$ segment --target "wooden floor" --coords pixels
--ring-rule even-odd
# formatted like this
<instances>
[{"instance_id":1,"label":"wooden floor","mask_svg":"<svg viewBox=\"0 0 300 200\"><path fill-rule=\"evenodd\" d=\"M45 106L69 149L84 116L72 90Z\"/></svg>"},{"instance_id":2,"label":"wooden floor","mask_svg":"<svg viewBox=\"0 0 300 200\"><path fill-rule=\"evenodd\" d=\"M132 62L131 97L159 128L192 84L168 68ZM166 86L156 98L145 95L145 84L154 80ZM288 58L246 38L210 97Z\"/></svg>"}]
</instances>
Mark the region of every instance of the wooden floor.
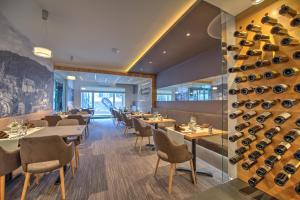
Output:
<instances>
[{"instance_id":1,"label":"wooden floor","mask_svg":"<svg viewBox=\"0 0 300 200\"><path fill-rule=\"evenodd\" d=\"M202 176L197 177L198 181L198 185L193 185L189 174L182 172L175 174L173 182L173 191L170 196L167 191L169 163L161 162L156 179L153 175L157 157L155 153L144 147L140 155L134 147L135 138L133 133L126 137L123 134L123 128L116 129L113 124L111 119L99 119L92 122L90 126L90 134L80 147L80 161L79 168L72 179L70 169L65 176L66 194L66 198L74 200L90 200L94 199L115 200L121 200L166 199L183 199L191 197L194 194L208 189L221 183L222 179L222 172L199 160L198 167L213 172L214 178ZM44 175L37 186L31 179L31 185L28 190L27 199L60 199L60 187L54 184L58 175L58 171ZM19 176L7 185L6 192L6 199L11 200L20 199L24 176Z\"/></svg>"}]
</instances>

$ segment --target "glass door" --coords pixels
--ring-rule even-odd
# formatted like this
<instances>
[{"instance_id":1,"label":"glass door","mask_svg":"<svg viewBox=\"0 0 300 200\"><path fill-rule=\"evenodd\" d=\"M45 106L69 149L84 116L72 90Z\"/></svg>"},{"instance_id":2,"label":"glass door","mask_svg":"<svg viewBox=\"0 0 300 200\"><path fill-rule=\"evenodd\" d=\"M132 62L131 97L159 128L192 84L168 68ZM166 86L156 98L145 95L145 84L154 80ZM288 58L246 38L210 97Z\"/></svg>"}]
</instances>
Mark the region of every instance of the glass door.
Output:
<instances>
[{"instance_id":1,"label":"glass door","mask_svg":"<svg viewBox=\"0 0 300 200\"><path fill-rule=\"evenodd\" d=\"M112 102L113 104L114 100L114 93L104 92L95 92L94 95L94 105L95 115L109 115L110 113L109 108L105 105L107 104L103 103L103 99L105 98Z\"/></svg>"}]
</instances>

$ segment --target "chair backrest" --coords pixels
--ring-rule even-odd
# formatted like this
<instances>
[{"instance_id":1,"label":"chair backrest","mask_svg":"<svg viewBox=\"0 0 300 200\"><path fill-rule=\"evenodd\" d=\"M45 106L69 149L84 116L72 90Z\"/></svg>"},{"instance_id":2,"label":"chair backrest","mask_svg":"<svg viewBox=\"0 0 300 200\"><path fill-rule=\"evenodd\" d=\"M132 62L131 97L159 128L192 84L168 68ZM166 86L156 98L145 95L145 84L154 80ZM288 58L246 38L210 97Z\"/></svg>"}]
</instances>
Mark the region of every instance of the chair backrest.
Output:
<instances>
[{"instance_id":1,"label":"chair backrest","mask_svg":"<svg viewBox=\"0 0 300 200\"><path fill-rule=\"evenodd\" d=\"M160 151L168 155L170 155L170 151L171 153L174 146L174 145L167 135L167 134L163 132L164 131L158 129L154 129L153 132L153 138L155 146L157 151Z\"/></svg>"},{"instance_id":2,"label":"chair backrest","mask_svg":"<svg viewBox=\"0 0 300 200\"><path fill-rule=\"evenodd\" d=\"M57 122L63 119L59 116L57 115L52 115L50 116L45 116L44 119L45 120L48 122L48 126L56 126Z\"/></svg>"},{"instance_id":3,"label":"chair backrest","mask_svg":"<svg viewBox=\"0 0 300 200\"><path fill-rule=\"evenodd\" d=\"M76 113L80 112L80 110L76 108L72 109L69 111L71 114L78 114Z\"/></svg>"},{"instance_id":4,"label":"chair backrest","mask_svg":"<svg viewBox=\"0 0 300 200\"><path fill-rule=\"evenodd\" d=\"M86 121L84 119L81 115L70 115L66 118L69 119L74 119L78 120L79 125L86 125Z\"/></svg>"},{"instance_id":5,"label":"chair backrest","mask_svg":"<svg viewBox=\"0 0 300 200\"><path fill-rule=\"evenodd\" d=\"M133 124L134 127L136 131L140 132L142 128L142 126L140 122L137 118L132 118Z\"/></svg>"},{"instance_id":6,"label":"chair backrest","mask_svg":"<svg viewBox=\"0 0 300 200\"><path fill-rule=\"evenodd\" d=\"M116 117L118 121L123 121L122 115L121 115L119 111L115 111Z\"/></svg>"},{"instance_id":7,"label":"chair backrest","mask_svg":"<svg viewBox=\"0 0 300 200\"><path fill-rule=\"evenodd\" d=\"M124 112L121 113L121 114L126 126L132 126L132 123L131 118L130 120Z\"/></svg>"},{"instance_id":8,"label":"chair backrest","mask_svg":"<svg viewBox=\"0 0 300 200\"><path fill-rule=\"evenodd\" d=\"M6 175L7 174L18 168L21 165L20 152L21 151L17 150L14 152L8 152L5 150L0 146L0 176Z\"/></svg>"},{"instance_id":9,"label":"chair backrest","mask_svg":"<svg viewBox=\"0 0 300 200\"><path fill-rule=\"evenodd\" d=\"M48 125L48 121L44 120L32 120L27 123L32 124L33 124L34 127L47 127Z\"/></svg>"},{"instance_id":10,"label":"chair backrest","mask_svg":"<svg viewBox=\"0 0 300 200\"><path fill-rule=\"evenodd\" d=\"M88 109L81 109L81 112L87 112L88 114L92 114L92 111Z\"/></svg>"},{"instance_id":11,"label":"chair backrest","mask_svg":"<svg viewBox=\"0 0 300 200\"><path fill-rule=\"evenodd\" d=\"M76 119L63 119L59 121L58 122L56 126L66 126L79 125L79 121Z\"/></svg>"},{"instance_id":12,"label":"chair backrest","mask_svg":"<svg viewBox=\"0 0 300 200\"><path fill-rule=\"evenodd\" d=\"M49 161L58 160L61 166L65 165L71 160L73 156L72 143L66 144L60 136L54 135L53 136L37 137L25 137L19 140L20 146L20 151L22 167L25 172L27 171L27 165L33 163L44 162Z\"/></svg>"}]
</instances>

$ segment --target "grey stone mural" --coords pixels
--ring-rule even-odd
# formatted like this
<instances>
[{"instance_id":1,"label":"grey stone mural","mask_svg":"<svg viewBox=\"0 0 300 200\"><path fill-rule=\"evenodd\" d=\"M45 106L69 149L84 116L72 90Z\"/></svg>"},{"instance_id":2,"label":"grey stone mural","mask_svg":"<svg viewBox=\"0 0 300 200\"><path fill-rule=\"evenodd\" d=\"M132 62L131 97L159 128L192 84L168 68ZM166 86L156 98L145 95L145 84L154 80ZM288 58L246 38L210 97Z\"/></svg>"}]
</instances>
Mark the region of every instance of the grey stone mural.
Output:
<instances>
[{"instance_id":1,"label":"grey stone mural","mask_svg":"<svg viewBox=\"0 0 300 200\"><path fill-rule=\"evenodd\" d=\"M0 117L4 117L13 116L31 113L43 110L48 110L52 108L53 77L53 72L49 71L47 67L27 57L21 56L15 53L8 51L0 51Z\"/></svg>"}]
</instances>

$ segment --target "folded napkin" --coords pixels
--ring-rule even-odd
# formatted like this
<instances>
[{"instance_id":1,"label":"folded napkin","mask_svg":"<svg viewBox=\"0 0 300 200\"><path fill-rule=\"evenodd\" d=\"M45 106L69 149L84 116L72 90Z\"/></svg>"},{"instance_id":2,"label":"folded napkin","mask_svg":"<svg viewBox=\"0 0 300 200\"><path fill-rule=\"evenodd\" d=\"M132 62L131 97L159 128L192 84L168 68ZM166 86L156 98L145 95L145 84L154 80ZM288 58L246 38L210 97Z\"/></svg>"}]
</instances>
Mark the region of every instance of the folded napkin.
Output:
<instances>
[{"instance_id":1,"label":"folded napkin","mask_svg":"<svg viewBox=\"0 0 300 200\"><path fill-rule=\"evenodd\" d=\"M0 131L0 139L4 139L9 137L9 136L6 132L2 131Z\"/></svg>"}]
</instances>

